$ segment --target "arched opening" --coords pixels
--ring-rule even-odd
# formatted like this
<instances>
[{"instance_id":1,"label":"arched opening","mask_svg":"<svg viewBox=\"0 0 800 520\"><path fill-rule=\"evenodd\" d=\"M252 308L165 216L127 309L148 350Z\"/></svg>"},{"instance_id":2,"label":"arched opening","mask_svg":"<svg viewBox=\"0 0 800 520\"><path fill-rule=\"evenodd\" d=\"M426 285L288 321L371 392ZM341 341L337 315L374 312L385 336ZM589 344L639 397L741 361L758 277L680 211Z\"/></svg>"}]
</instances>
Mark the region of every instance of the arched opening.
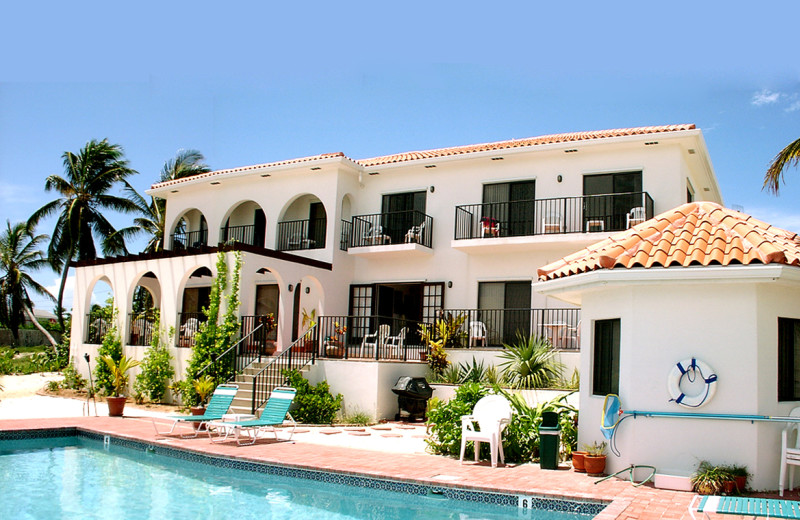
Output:
<instances>
[{"instance_id":1,"label":"arched opening","mask_svg":"<svg viewBox=\"0 0 800 520\"><path fill-rule=\"evenodd\" d=\"M274 272L267 268L261 268L256 271L254 278L255 289L254 293L255 299L253 310L253 315L241 315L242 328L241 333L243 338L247 338L245 344L248 349L258 351L263 354L271 355L277 350L278 326L280 315L280 279Z\"/></svg>"},{"instance_id":2,"label":"arched opening","mask_svg":"<svg viewBox=\"0 0 800 520\"><path fill-rule=\"evenodd\" d=\"M170 236L170 248L173 250L179 250L191 247L198 247L207 245L208 237L208 226L204 216L198 209L191 209L183 214L177 221Z\"/></svg>"},{"instance_id":3,"label":"arched opening","mask_svg":"<svg viewBox=\"0 0 800 520\"><path fill-rule=\"evenodd\" d=\"M242 243L259 247L264 247L266 230L266 218L265 213L261 207L256 203L252 201L247 201L239 204L230 212L228 217L224 221L220 231L220 243Z\"/></svg>"},{"instance_id":4,"label":"arched opening","mask_svg":"<svg viewBox=\"0 0 800 520\"><path fill-rule=\"evenodd\" d=\"M346 195L342 198L340 212L341 223L340 246L340 250L347 251L350 243L352 224L352 204L350 195Z\"/></svg>"},{"instance_id":5,"label":"arched opening","mask_svg":"<svg viewBox=\"0 0 800 520\"><path fill-rule=\"evenodd\" d=\"M131 292L131 312L128 317L129 326L128 345L139 346L151 345L155 331L156 312L161 306L161 291L160 284L156 276L151 270L141 276Z\"/></svg>"},{"instance_id":6,"label":"arched opening","mask_svg":"<svg viewBox=\"0 0 800 520\"><path fill-rule=\"evenodd\" d=\"M327 214L323 203L314 195L306 194L296 198L284 211L277 228L277 249L281 251L325 248L327 224Z\"/></svg>"},{"instance_id":7,"label":"arched opening","mask_svg":"<svg viewBox=\"0 0 800 520\"><path fill-rule=\"evenodd\" d=\"M104 337L113 327L114 313L115 306L114 301L114 295L110 280L106 276L101 276L90 287L86 296L90 303L88 306L89 311L86 317L86 343L97 345L101 345Z\"/></svg>"},{"instance_id":8,"label":"arched opening","mask_svg":"<svg viewBox=\"0 0 800 520\"><path fill-rule=\"evenodd\" d=\"M209 306L213 274L209 267L200 267L192 271L185 282L181 298L180 311L178 315L178 329L177 334L179 347L193 347L196 333L199 329L199 325L208 319L202 311Z\"/></svg>"}]
</instances>

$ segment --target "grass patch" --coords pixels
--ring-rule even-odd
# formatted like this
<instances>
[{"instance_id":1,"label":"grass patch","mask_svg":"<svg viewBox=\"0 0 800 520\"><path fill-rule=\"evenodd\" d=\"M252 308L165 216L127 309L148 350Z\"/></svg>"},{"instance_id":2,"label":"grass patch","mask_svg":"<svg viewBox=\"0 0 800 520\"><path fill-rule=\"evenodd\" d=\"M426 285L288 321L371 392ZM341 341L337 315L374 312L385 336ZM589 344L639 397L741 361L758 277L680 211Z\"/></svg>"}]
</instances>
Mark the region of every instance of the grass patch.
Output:
<instances>
[{"instance_id":1,"label":"grass patch","mask_svg":"<svg viewBox=\"0 0 800 520\"><path fill-rule=\"evenodd\" d=\"M52 359L52 349L48 346L21 346L17 347L7 346L0 346L0 375L17 374L29 374L42 372L55 371L59 369L57 362Z\"/></svg>"}]
</instances>

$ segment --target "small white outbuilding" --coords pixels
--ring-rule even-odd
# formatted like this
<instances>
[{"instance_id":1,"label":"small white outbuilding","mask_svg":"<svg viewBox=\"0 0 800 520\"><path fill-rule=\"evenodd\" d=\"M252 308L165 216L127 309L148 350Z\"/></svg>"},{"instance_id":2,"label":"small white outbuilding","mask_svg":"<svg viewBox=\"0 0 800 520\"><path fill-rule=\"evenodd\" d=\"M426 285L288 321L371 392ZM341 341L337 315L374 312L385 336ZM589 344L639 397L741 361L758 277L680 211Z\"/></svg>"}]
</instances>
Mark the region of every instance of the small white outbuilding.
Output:
<instances>
[{"instance_id":1,"label":"small white outbuilding","mask_svg":"<svg viewBox=\"0 0 800 520\"><path fill-rule=\"evenodd\" d=\"M785 416L800 403L800 236L711 202L692 202L681 206L539 269L536 291L582 306L579 444L604 440L600 430L605 394L618 393L623 409L667 412ZM607 473L636 464L655 466L660 474L689 476L702 459L715 464L744 464L752 475L752 489L778 489L781 422L661 417L630 417L618 425L614 440L620 456L609 453ZM713 383L681 381L681 391L696 408L677 404L667 386L678 362L694 358L707 364L718 379ZM704 400L709 389L715 393Z\"/></svg>"}]
</instances>

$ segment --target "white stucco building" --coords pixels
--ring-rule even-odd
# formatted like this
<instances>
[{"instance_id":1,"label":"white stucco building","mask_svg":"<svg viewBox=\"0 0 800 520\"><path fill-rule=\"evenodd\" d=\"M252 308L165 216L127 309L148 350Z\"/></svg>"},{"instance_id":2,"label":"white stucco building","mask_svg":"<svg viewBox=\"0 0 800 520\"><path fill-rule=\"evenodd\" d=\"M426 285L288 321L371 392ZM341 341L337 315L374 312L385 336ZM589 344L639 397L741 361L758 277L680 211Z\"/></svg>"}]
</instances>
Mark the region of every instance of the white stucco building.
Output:
<instances>
[{"instance_id":1,"label":"white stucco building","mask_svg":"<svg viewBox=\"0 0 800 520\"><path fill-rule=\"evenodd\" d=\"M560 349L577 351L581 307L532 291L536 268L690 200L722 201L701 131L690 124L561 134L400 154L358 160L336 153L223 170L153 185L149 194L166 200L166 235L163 253L77 263L72 336L72 354L95 353L104 324L91 315L91 294L98 282L111 286L127 355L140 358L148 333L142 306L159 308L163 325L177 330L174 344L178 374L183 374L198 313L207 300L220 243L243 253L240 299L245 335L262 314L274 313L278 329L258 344L272 341L280 352L302 335L301 312L316 310L319 334L316 357L347 357L348 363L320 364L317 377L326 377L337 391L347 384L370 388L357 404L381 417L397 406L389 388L398 373L423 373L417 327L448 310L469 313L468 322L480 322L469 346L496 346L513 340L516 332L549 334ZM373 375L353 378L358 365ZM335 322L348 327L347 333L335 333Z\"/></svg>"}]
</instances>

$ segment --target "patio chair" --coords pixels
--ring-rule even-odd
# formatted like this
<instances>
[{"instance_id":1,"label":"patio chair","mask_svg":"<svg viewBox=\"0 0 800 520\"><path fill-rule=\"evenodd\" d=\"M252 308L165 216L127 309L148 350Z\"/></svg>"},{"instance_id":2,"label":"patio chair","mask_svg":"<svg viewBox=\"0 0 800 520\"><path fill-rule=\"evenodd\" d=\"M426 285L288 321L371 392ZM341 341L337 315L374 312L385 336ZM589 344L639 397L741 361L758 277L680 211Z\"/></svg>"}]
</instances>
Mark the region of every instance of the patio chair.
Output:
<instances>
[{"instance_id":1,"label":"patio chair","mask_svg":"<svg viewBox=\"0 0 800 520\"><path fill-rule=\"evenodd\" d=\"M425 222L423 221L420 225L411 227L405 236L405 243L423 243L423 236L425 229Z\"/></svg>"},{"instance_id":2,"label":"patio chair","mask_svg":"<svg viewBox=\"0 0 800 520\"><path fill-rule=\"evenodd\" d=\"M563 232L563 227L561 215L557 213L549 213L542 218L542 233L548 234L551 233L559 233Z\"/></svg>"},{"instance_id":3,"label":"patio chair","mask_svg":"<svg viewBox=\"0 0 800 520\"><path fill-rule=\"evenodd\" d=\"M630 211L626 216L626 228L630 228L633 226L640 224L646 220L646 213L644 207L633 207Z\"/></svg>"},{"instance_id":4,"label":"patio chair","mask_svg":"<svg viewBox=\"0 0 800 520\"><path fill-rule=\"evenodd\" d=\"M486 337L487 331L486 326L483 322L479 321L470 321L468 329L469 335L469 339L468 343L470 347L475 347L480 340L482 346L486 347Z\"/></svg>"},{"instance_id":5,"label":"patio chair","mask_svg":"<svg viewBox=\"0 0 800 520\"><path fill-rule=\"evenodd\" d=\"M392 336L387 337L385 341L385 345L390 352L391 357L397 359L402 358L402 353L404 346L405 339L408 331L407 327L403 327L400 331L398 335Z\"/></svg>"},{"instance_id":6,"label":"patio chair","mask_svg":"<svg viewBox=\"0 0 800 520\"><path fill-rule=\"evenodd\" d=\"M787 423L781 434L781 450L780 463L779 486L779 495L783 496L786 473L787 468L789 471L789 488L790 492L794 487L793 483L795 466L800 465L800 430L797 422ZM790 416L795 417L800 416L800 407L796 407L790 412ZM792 442L792 436L794 436L794 442Z\"/></svg>"},{"instance_id":7,"label":"patio chair","mask_svg":"<svg viewBox=\"0 0 800 520\"><path fill-rule=\"evenodd\" d=\"M384 345L390 333L390 327L387 323L379 326L377 331L373 333L368 333L363 336L360 352L360 357L364 357L365 350L369 348L373 349L373 352L378 352L378 349Z\"/></svg>"},{"instance_id":8,"label":"patio chair","mask_svg":"<svg viewBox=\"0 0 800 520\"><path fill-rule=\"evenodd\" d=\"M460 455L462 465L467 441L474 441L474 461L479 461L480 442L488 442L490 446L491 467L497 467L498 452L501 461L504 465L504 456L502 444L502 432L511 419L513 413L509 402L502 395L489 395L480 399L476 404L471 415L462 416L462 437ZM474 423L478 422L479 430L475 430Z\"/></svg>"},{"instance_id":9,"label":"patio chair","mask_svg":"<svg viewBox=\"0 0 800 520\"><path fill-rule=\"evenodd\" d=\"M370 224L367 227L363 236L363 240L362 245L382 245L391 243L390 237L384 233L383 226L380 225L374 226Z\"/></svg>"},{"instance_id":10,"label":"patio chair","mask_svg":"<svg viewBox=\"0 0 800 520\"><path fill-rule=\"evenodd\" d=\"M295 233L289 238L288 245L289 249L309 249L315 245L315 241L311 239L306 238L300 233Z\"/></svg>"},{"instance_id":11,"label":"patio chair","mask_svg":"<svg viewBox=\"0 0 800 520\"><path fill-rule=\"evenodd\" d=\"M192 438L197 437L200 426L203 422L217 421L222 419L224 414L226 414L238 390L238 385L219 385L215 390L209 402L203 415L187 415L164 417L152 417L154 429L158 435L168 435L175 432L176 427L190 425L192 428L192 434L181 435L182 438ZM158 431L157 420L172 421L171 428L165 432Z\"/></svg>"},{"instance_id":12,"label":"patio chair","mask_svg":"<svg viewBox=\"0 0 800 520\"><path fill-rule=\"evenodd\" d=\"M289 412L297 389L289 387L277 387L272 391L259 419L232 422L216 421L209 423L208 434L212 442L223 442L233 433L238 446L254 444L260 431L270 431L274 433L275 439L279 440L276 426L282 426L287 417L292 427L287 440L291 440L296 427L296 423ZM212 435L212 429L218 433L217 440Z\"/></svg>"},{"instance_id":13,"label":"patio chair","mask_svg":"<svg viewBox=\"0 0 800 520\"><path fill-rule=\"evenodd\" d=\"M800 502L796 501L762 498L757 498L730 496L704 496L696 495L688 507L690 516L696 520L695 513L702 512L706 518L710 518L707 513L727 514L741 516L793 519L800 519Z\"/></svg>"}]
</instances>

